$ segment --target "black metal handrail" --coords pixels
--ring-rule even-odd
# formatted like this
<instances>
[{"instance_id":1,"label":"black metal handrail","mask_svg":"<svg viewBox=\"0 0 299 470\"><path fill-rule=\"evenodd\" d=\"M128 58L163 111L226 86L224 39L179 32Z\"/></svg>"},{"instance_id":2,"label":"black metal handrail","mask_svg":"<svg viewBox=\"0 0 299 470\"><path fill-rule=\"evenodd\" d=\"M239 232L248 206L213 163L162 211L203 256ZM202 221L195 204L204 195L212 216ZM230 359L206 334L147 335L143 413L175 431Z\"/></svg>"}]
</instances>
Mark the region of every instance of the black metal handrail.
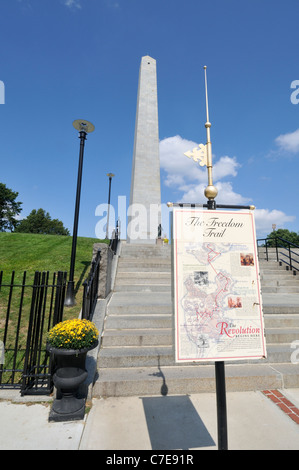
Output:
<instances>
[{"instance_id":1,"label":"black metal handrail","mask_svg":"<svg viewBox=\"0 0 299 470\"><path fill-rule=\"evenodd\" d=\"M115 230L113 230L109 245L115 256L116 253L119 240L120 234L120 228L119 219L116 223L116 227Z\"/></svg>"},{"instance_id":2,"label":"black metal handrail","mask_svg":"<svg viewBox=\"0 0 299 470\"><path fill-rule=\"evenodd\" d=\"M83 292L82 315L82 319L91 320L94 312L97 301L98 295L98 290L100 270L101 250L98 250L95 258L92 262L91 268L89 274L87 278L83 283Z\"/></svg>"},{"instance_id":3,"label":"black metal handrail","mask_svg":"<svg viewBox=\"0 0 299 470\"><path fill-rule=\"evenodd\" d=\"M276 248L276 258L278 262L286 264L287 268L291 270L299 271L299 259L295 259L294 256L299 257L299 246L294 243L277 236L276 237L272 237L257 239L257 244L260 242L264 242L265 251L266 255L266 260L269 261L269 255L268 248ZM281 249L287 250L286 252L278 251ZM292 248L298 249L298 253L293 250ZM297 268L294 264L298 264Z\"/></svg>"}]
</instances>

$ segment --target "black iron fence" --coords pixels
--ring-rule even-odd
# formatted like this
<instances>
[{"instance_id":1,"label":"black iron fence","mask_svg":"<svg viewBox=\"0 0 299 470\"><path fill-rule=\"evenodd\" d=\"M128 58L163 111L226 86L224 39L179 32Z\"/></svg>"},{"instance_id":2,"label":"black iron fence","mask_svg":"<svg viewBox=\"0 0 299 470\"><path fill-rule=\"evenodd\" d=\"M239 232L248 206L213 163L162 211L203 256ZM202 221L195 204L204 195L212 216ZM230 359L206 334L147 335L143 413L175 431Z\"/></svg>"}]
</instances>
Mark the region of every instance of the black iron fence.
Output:
<instances>
[{"instance_id":1,"label":"black iron fence","mask_svg":"<svg viewBox=\"0 0 299 470\"><path fill-rule=\"evenodd\" d=\"M65 294L66 294L67 272L59 272L50 277L50 272L36 272L32 276L25 271L20 277L13 271L9 277L0 270L0 388L9 388L20 389L21 395L30 394L50 394L53 389L51 374L51 358L46 349L46 339L48 331L55 325L63 320ZM83 285L82 318L92 320L98 297L101 254L99 249L92 263L89 274Z\"/></svg>"},{"instance_id":2,"label":"black iron fence","mask_svg":"<svg viewBox=\"0 0 299 470\"><path fill-rule=\"evenodd\" d=\"M49 272L35 272L33 280L25 271L20 279L14 271L9 279L4 277L2 270L0 276L0 388L19 388L22 395L38 393L50 394L52 387L50 368L50 359L46 349L46 335L50 328L62 320L67 274L62 272L55 273L51 279Z\"/></svg>"},{"instance_id":3,"label":"black iron fence","mask_svg":"<svg viewBox=\"0 0 299 470\"><path fill-rule=\"evenodd\" d=\"M83 297L82 312L81 317L84 319L92 320L93 315L97 301L98 297L98 290L100 270L101 250L98 250L94 260L92 261L91 268L89 274L87 278L83 284Z\"/></svg>"}]
</instances>

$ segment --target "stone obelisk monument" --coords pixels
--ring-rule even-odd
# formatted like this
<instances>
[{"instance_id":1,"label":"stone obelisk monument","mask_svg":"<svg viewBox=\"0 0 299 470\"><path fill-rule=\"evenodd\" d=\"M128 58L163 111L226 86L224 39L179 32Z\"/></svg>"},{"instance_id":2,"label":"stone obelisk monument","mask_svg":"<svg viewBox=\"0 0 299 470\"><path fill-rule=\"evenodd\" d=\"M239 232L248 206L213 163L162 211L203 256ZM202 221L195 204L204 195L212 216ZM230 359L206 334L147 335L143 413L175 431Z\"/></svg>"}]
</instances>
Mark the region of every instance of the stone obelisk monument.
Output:
<instances>
[{"instance_id":1,"label":"stone obelisk monument","mask_svg":"<svg viewBox=\"0 0 299 470\"><path fill-rule=\"evenodd\" d=\"M158 118L157 83L156 64L156 60L147 55L141 58L137 103L134 148L133 156L131 186L130 203L128 214L128 220L127 243L134 243L151 244L156 243L158 235L158 228L161 222L160 208L161 202L160 176L159 141Z\"/></svg>"}]
</instances>

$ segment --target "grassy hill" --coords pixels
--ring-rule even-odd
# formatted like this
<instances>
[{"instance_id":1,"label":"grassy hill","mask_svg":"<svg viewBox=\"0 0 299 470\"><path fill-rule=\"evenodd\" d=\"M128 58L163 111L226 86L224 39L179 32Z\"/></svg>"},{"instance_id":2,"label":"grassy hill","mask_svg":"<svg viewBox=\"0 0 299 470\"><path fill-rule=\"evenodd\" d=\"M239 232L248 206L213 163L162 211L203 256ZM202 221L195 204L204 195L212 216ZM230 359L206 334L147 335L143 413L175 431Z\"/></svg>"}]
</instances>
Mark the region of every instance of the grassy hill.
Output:
<instances>
[{"instance_id":1,"label":"grassy hill","mask_svg":"<svg viewBox=\"0 0 299 470\"><path fill-rule=\"evenodd\" d=\"M55 235L45 235L21 233L14 233L0 232L0 269L4 271L13 271L11 270L22 271L49 270L53 272L59 270L69 270L72 240L72 237ZM78 237L77 242L76 263L80 271L80 264L90 263L92 255L93 244L101 241L93 238Z\"/></svg>"},{"instance_id":2,"label":"grassy hill","mask_svg":"<svg viewBox=\"0 0 299 470\"><path fill-rule=\"evenodd\" d=\"M50 271L51 274L58 271L69 271L71 253L72 237L68 236L45 235L21 233L14 233L0 232L0 271L3 271L3 282L9 282L13 270L16 272L16 281L21 280L24 271L26 270L31 280L35 271ZM81 307L82 293L82 283L87 276L89 271L94 243L98 243L103 241L93 238L78 237L77 244L75 271L74 279L77 293L76 296L77 306L66 310L69 315L76 316Z\"/></svg>"}]
</instances>

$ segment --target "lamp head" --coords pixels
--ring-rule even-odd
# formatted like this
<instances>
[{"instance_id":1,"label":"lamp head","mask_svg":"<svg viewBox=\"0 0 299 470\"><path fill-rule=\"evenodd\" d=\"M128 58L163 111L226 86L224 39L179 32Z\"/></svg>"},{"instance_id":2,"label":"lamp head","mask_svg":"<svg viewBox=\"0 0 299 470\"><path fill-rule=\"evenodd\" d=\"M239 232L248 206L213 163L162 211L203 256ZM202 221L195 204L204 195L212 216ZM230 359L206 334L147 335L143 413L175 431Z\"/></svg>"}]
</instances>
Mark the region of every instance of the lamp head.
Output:
<instances>
[{"instance_id":1,"label":"lamp head","mask_svg":"<svg viewBox=\"0 0 299 470\"><path fill-rule=\"evenodd\" d=\"M73 127L80 132L90 133L94 131L95 129L94 125L88 121L79 119L74 121L73 122Z\"/></svg>"}]
</instances>

